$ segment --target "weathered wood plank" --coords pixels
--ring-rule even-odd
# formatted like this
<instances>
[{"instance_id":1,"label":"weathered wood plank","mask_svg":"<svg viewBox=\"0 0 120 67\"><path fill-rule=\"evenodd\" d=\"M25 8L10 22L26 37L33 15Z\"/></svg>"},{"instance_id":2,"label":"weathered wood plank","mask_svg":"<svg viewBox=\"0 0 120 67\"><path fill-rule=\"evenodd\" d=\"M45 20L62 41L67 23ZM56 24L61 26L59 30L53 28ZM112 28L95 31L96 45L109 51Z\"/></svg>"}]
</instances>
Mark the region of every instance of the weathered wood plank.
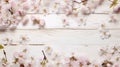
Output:
<instances>
[{"instance_id":1,"label":"weathered wood plank","mask_svg":"<svg viewBox=\"0 0 120 67\"><path fill-rule=\"evenodd\" d=\"M6 37L8 37L12 39L14 40L12 41L16 41L13 43L17 43L20 39L20 37L21 35L28 36L30 39L29 43L32 44L42 44L55 45L53 44L58 45L72 45L70 46L77 45L102 45L113 44L120 43L120 33L119 35L120 31L120 30L110 30L111 36L112 34L111 38L103 40L100 37L99 31L97 30L38 30L32 29L34 30L17 30L13 32L0 32L0 40L2 40Z\"/></svg>"},{"instance_id":2,"label":"weathered wood plank","mask_svg":"<svg viewBox=\"0 0 120 67\"><path fill-rule=\"evenodd\" d=\"M28 15L24 18L28 18L29 20L28 24L25 26L24 26L21 24L19 24L18 29L36 29L40 28L36 25L32 25L32 19L31 21L32 17L33 16L39 18L41 18L45 20L46 24L45 28L64 28L63 25L62 19L64 18L68 18L67 19L69 22L69 26L66 27L69 28L74 28L89 29L94 29L99 28L101 24L105 24L106 28L111 29L120 29L120 22L119 24L120 20L120 18L119 20L120 15L115 15L116 19L117 17L117 21L115 24L114 22L112 23L108 22L110 21L110 19L109 15L101 14L92 14L88 16L82 17L82 16L77 19L78 18L71 17L67 17L63 15L57 15L53 14L49 15L46 16L37 14L32 14L34 15ZM83 23L77 20L81 18L82 18L86 19L87 20L83 22ZM86 25L84 25L85 22Z\"/></svg>"}]
</instances>

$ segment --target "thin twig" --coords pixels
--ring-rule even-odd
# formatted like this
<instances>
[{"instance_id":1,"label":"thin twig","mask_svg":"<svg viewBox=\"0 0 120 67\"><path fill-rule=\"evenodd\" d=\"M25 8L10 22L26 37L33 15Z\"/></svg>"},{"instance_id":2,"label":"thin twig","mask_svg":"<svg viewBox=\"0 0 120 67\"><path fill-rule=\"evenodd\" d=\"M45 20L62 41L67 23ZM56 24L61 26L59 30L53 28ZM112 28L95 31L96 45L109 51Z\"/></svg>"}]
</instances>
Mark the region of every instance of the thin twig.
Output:
<instances>
[{"instance_id":1,"label":"thin twig","mask_svg":"<svg viewBox=\"0 0 120 67\"><path fill-rule=\"evenodd\" d=\"M3 52L6 60L7 62L7 58L5 50L3 48Z\"/></svg>"},{"instance_id":2,"label":"thin twig","mask_svg":"<svg viewBox=\"0 0 120 67\"><path fill-rule=\"evenodd\" d=\"M43 50L42 51L44 58L42 59L47 60L47 58Z\"/></svg>"}]
</instances>

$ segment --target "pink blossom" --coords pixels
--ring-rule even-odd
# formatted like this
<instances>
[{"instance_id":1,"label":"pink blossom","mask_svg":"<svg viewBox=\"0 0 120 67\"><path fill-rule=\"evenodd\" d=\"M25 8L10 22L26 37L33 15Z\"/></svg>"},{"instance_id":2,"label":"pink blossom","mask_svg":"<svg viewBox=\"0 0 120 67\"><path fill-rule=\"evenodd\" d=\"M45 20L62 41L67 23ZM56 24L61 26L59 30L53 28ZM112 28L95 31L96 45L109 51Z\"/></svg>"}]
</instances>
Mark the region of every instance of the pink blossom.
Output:
<instances>
[{"instance_id":1,"label":"pink blossom","mask_svg":"<svg viewBox=\"0 0 120 67\"><path fill-rule=\"evenodd\" d=\"M117 5L113 8L113 12L118 13L120 13L120 4Z\"/></svg>"},{"instance_id":2,"label":"pink blossom","mask_svg":"<svg viewBox=\"0 0 120 67\"><path fill-rule=\"evenodd\" d=\"M14 23L10 25L9 29L13 31L14 30L17 28L17 23L14 22Z\"/></svg>"},{"instance_id":3,"label":"pink blossom","mask_svg":"<svg viewBox=\"0 0 120 67\"><path fill-rule=\"evenodd\" d=\"M23 19L22 23L24 26L28 24L29 20L30 19Z\"/></svg>"},{"instance_id":4,"label":"pink blossom","mask_svg":"<svg viewBox=\"0 0 120 67\"><path fill-rule=\"evenodd\" d=\"M64 12L66 15L70 15L72 12L72 8L70 6L66 5L64 6L62 7L64 8L62 8Z\"/></svg>"},{"instance_id":5,"label":"pink blossom","mask_svg":"<svg viewBox=\"0 0 120 67\"><path fill-rule=\"evenodd\" d=\"M25 54L26 53L20 52L16 52L12 55L16 58L24 58Z\"/></svg>"},{"instance_id":6,"label":"pink blossom","mask_svg":"<svg viewBox=\"0 0 120 67\"><path fill-rule=\"evenodd\" d=\"M23 58L25 55L25 53L21 52L19 53L19 57Z\"/></svg>"},{"instance_id":7,"label":"pink blossom","mask_svg":"<svg viewBox=\"0 0 120 67\"><path fill-rule=\"evenodd\" d=\"M87 57L83 56L78 56L77 58L80 63L84 65L86 65L88 62L89 61Z\"/></svg>"},{"instance_id":8,"label":"pink blossom","mask_svg":"<svg viewBox=\"0 0 120 67\"><path fill-rule=\"evenodd\" d=\"M99 5L100 5L106 0L99 0Z\"/></svg>"},{"instance_id":9,"label":"pink blossom","mask_svg":"<svg viewBox=\"0 0 120 67\"><path fill-rule=\"evenodd\" d=\"M112 66L115 67L120 67L120 64L118 63L116 63Z\"/></svg>"},{"instance_id":10,"label":"pink blossom","mask_svg":"<svg viewBox=\"0 0 120 67\"><path fill-rule=\"evenodd\" d=\"M70 61L69 57L65 57L64 59L65 63L69 63Z\"/></svg>"},{"instance_id":11,"label":"pink blossom","mask_svg":"<svg viewBox=\"0 0 120 67\"><path fill-rule=\"evenodd\" d=\"M19 53L18 52L14 52L13 56L16 58L19 58Z\"/></svg>"},{"instance_id":12,"label":"pink blossom","mask_svg":"<svg viewBox=\"0 0 120 67\"><path fill-rule=\"evenodd\" d=\"M10 3L12 8L13 7L17 6L16 2L15 1L11 1Z\"/></svg>"},{"instance_id":13,"label":"pink blossom","mask_svg":"<svg viewBox=\"0 0 120 67\"><path fill-rule=\"evenodd\" d=\"M23 10L29 10L30 6L29 4L24 4L23 6Z\"/></svg>"},{"instance_id":14,"label":"pink blossom","mask_svg":"<svg viewBox=\"0 0 120 67\"><path fill-rule=\"evenodd\" d=\"M92 13L91 12L89 8L90 7L84 6L82 6L81 9L81 13L85 15L88 14Z\"/></svg>"},{"instance_id":15,"label":"pink blossom","mask_svg":"<svg viewBox=\"0 0 120 67\"><path fill-rule=\"evenodd\" d=\"M33 62L31 60L27 60L25 63L25 67L33 67Z\"/></svg>"},{"instance_id":16,"label":"pink blossom","mask_svg":"<svg viewBox=\"0 0 120 67\"><path fill-rule=\"evenodd\" d=\"M23 58L19 58L18 62L19 64L23 64L25 61L25 59Z\"/></svg>"},{"instance_id":17,"label":"pink blossom","mask_svg":"<svg viewBox=\"0 0 120 67\"><path fill-rule=\"evenodd\" d=\"M77 61L72 61L71 63L72 67L79 67L80 65L81 64Z\"/></svg>"},{"instance_id":18,"label":"pink blossom","mask_svg":"<svg viewBox=\"0 0 120 67\"><path fill-rule=\"evenodd\" d=\"M39 22L40 26L45 26L45 20L44 19L40 19L40 24Z\"/></svg>"},{"instance_id":19,"label":"pink blossom","mask_svg":"<svg viewBox=\"0 0 120 67\"><path fill-rule=\"evenodd\" d=\"M22 2L27 2L27 0L19 0Z\"/></svg>"},{"instance_id":20,"label":"pink blossom","mask_svg":"<svg viewBox=\"0 0 120 67\"><path fill-rule=\"evenodd\" d=\"M6 30L9 26L9 23L5 23L8 21L4 21L6 22L0 23L0 30L2 31Z\"/></svg>"}]
</instances>

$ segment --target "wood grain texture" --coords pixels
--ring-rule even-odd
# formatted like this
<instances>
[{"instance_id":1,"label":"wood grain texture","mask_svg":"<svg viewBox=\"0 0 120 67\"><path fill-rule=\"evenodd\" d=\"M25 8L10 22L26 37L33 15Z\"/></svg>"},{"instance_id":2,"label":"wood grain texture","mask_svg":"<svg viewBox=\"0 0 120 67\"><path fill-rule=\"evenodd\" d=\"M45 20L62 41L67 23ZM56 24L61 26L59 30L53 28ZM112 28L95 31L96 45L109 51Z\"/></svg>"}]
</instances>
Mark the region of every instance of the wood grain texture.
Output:
<instances>
[{"instance_id":1,"label":"wood grain texture","mask_svg":"<svg viewBox=\"0 0 120 67\"><path fill-rule=\"evenodd\" d=\"M73 17L68 17L64 15L59 15L51 14L46 16L39 14L35 14L31 15L32 14L28 15L24 18L29 19L29 21L27 25L25 26L24 26L21 24L19 24L18 29L36 29L40 28L36 25L32 25L32 20L31 20L33 16L41 19L44 19L46 24L45 28L64 28L63 25L62 19L66 18L68 20L69 24L70 25L65 28L73 28L88 29L95 29L99 28L101 24L105 24L106 28L111 29L120 29L120 22L119 24L120 20L119 18L120 16L119 15L115 15L115 16L117 20L117 21L115 24L114 22L112 23L108 22L110 21L110 19L109 15L103 14L92 14L88 16L82 17L82 16L77 18ZM85 19L87 20L83 22L83 23L77 20L81 18ZM86 23L86 25L83 24ZM77 25L81 24L80 25L80 26Z\"/></svg>"},{"instance_id":2,"label":"wood grain texture","mask_svg":"<svg viewBox=\"0 0 120 67\"><path fill-rule=\"evenodd\" d=\"M33 45L31 46L9 46L5 47L6 53L7 51L8 59L8 60L12 60L13 54L15 51L19 51L24 48L28 48L29 50L29 55L35 56L37 59L41 57L39 56L42 56L41 50L44 49L44 46L51 46L54 50L56 52L62 54L68 55L72 52L76 52L74 53L79 54L83 55L83 54L87 55L91 59L95 59L99 57L98 54L99 49L104 46L109 45L111 45L120 44L120 16L119 14L115 14L116 17L118 21L118 23L109 23L110 18L109 17L109 11L111 14L112 10L113 9L110 9L108 5L111 3L109 2L105 2L104 4L99 7L95 10L96 14L92 14L87 16L82 16L81 14L80 18L85 18L86 20L86 25L84 26L85 25L78 26L78 21L74 21L77 19L72 17L67 17L63 14L61 14L57 15L53 13L53 14L46 15L46 16L40 13L28 13L26 17L24 17L29 19L29 21L26 27L21 24L19 24L18 29L13 32L9 31L5 32L0 32L0 43L3 43L3 39L7 37L13 39L13 44L18 44L21 36L28 36L29 38L28 44ZM41 30L39 30L37 25L32 26L31 16L34 16L40 18L45 19L46 23L46 25L45 29ZM100 24L104 24L106 25L106 29L109 29L112 36L111 37L111 38L103 40L100 37L100 35L98 29L100 26ZM64 28L61 20L62 19L64 18L66 18L69 20L70 24L70 26L66 28ZM0 58L3 57L2 51L0 51Z\"/></svg>"},{"instance_id":3,"label":"wood grain texture","mask_svg":"<svg viewBox=\"0 0 120 67\"><path fill-rule=\"evenodd\" d=\"M77 45L90 45L90 46L94 45L98 45L98 46L102 45L106 45L120 43L120 33L119 35L120 31L120 30L110 30L110 32L112 35L112 37L108 39L102 40L101 38L98 30L53 30L55 29L51 30L41 30L34 29L30 30L17 30L13 32L0 32L0 40L2 40L6 37L8 37L12 39L13 39L13 42L14 40L16 44L20 39L20 36L28 36L30 41L28 42L31 44L42 44L57 45L72 45L70 46Z\"/></svg>"}]
</instances>

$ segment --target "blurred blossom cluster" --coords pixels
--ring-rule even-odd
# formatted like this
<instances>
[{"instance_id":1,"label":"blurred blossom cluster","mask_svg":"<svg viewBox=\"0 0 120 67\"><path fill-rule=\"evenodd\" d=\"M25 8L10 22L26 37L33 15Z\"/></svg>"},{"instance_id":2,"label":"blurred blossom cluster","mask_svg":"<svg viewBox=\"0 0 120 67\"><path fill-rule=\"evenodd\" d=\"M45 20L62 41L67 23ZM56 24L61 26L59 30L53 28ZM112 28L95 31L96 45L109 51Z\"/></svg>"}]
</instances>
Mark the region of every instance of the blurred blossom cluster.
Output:
<instances>
[{"instance_id":1,"label":"blurred blossom cluster","mask_svg":"<svg viewBox=\"0 0 120 67\"><path fill-rule=\"evenodd\" d=\"M111 37L111 35L109 31L109 30L106 29L106 25L105 24L101 24L99 29L100 33L100 37L103 39L107 39Z\"/></svg>"},{"instance_id":2,"label":"blurred blossom cluster","mask_svg":"<svg viewBox=\"0 0 120 67\"><path fill-rule=\"evenodd\" d=\"M52 47L48 46L44 46L44 50L43 48L42 51L38 51L38 53L36 53L40 56L36 58L36 56L31 56L33 55L28 53L30 52L29 48L25 47L23 48L22 46L20 50L16 51L15 50L12 56L12 60L10 61L8 60L5 62L4 63L5 59L1 58L0 62L0 66L3 67L118 67L120 66L119 62L120 64L120 56L119 58L120 52L120 46L118 45L112 45L114 46L109 46L100 48L98 52L99 56L99 57L96 58L98 59L92 59L90 58L86 55L80 55L80 53L77 54L73 52L70 53L70 55L61 54L53 49ZM9 57L9 55L7 53L6 51L7 57Z\"/></svg>"},{"instance_id":3,"label":"blurred blossom cluster","mask_svg":"<svg viewBox=\"0 0 120 67\"><path fill-rule=\"evenodd\" d=\"M39 13L44 15L45 14L63 14L67 16L68 17L69 17L74 20L78 23L78 26L85 25L86 25L85 21L83 21L87 19L85 18L91 14L95 13L95 10L105 2L104 0L0 0L0 29L1 30L3 31L7 29L11 30L15 30L18 24L20 23L24 25L27 25L28 24L30 19L24 17L27 15L32 13L35 14L33 13L38 13L39 15ZM38 28L44 28L45 26L45 20L40 18L35 17L31 17L33 24L33 25L36 24L40 27ZM63 22L63 27L69 26L69 20L68 20L64 18L62 22ZM119 4L118 4L113 8L113 12L118 13L119 13ZM113 16L109 17L111 18L110 22L113 22L117 20L113 17Z\"/></svg>"},{"instance_id":4,"label":"blurred blossom cluster","mask_svg":"<svg viewBox=\"0 0 120 67\"><path fill-rule=\"evenodd\" d=\"M40 7L38 6L40 5L36 6L35 6L37 1L35 0L34 2L34 0L31 2L28 0L0 0L0 31L11 30L15 30L20 22L21 23L24 25L27 23L28 23L28 19L24 19L24 18L29 11L38 10L36 8ZM40 20L42 21L37 23L40 25L41 25L41 28L44 24L44 20Z\"/></svg>"},{"instance_id":5,"label":"blurred blossom cluster","mask_svg":"<svg viewBox=\"0 0 120 67\"><path fill-rule=\"evenodd\" d=\"M27 1L25 0L15 0L17 1L11 0L0 0L0 23L1 21L0 26L0 30L4 30L3 31L7 29L12 30L16 29L16 27L24 17L25 15L26 10L24 10L24 5L25 5Z\"/></svg>"}]
</instances>

